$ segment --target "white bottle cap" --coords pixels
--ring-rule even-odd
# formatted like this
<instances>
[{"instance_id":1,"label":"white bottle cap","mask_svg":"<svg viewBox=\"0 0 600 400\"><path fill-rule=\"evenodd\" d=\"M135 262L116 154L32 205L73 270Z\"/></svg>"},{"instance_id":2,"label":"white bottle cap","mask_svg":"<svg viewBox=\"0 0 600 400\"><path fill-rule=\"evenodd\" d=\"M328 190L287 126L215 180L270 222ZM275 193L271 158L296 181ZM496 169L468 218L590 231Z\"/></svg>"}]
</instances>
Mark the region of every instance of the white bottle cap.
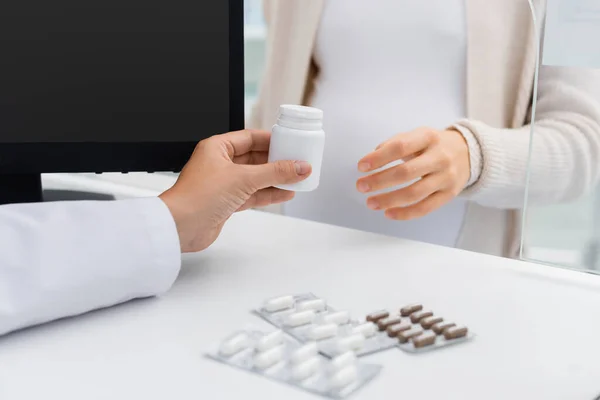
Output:
<instances>
[{"instance_id":1,"label":"white bottle cap","mask_svg":"<svg viewBox=\"0 0 600 400\"><path fill-rule=\"evenodd\" d=\"M298 105L280 105L280 115L295 118L313 120L323 120L323 111L317 108Z\"/></svg>"},{"instance_id":2,"label":"white bottle cap","mask_svg":"<svg viewBox=\"0 0 600 400\"><path fill-rule=\"evenodd\" d=\"M295 105L281 105L277 124L280 126L298 130L315 131L321 130L323 126L323 111L317 108Z\"/></svg>"}]
</instances>

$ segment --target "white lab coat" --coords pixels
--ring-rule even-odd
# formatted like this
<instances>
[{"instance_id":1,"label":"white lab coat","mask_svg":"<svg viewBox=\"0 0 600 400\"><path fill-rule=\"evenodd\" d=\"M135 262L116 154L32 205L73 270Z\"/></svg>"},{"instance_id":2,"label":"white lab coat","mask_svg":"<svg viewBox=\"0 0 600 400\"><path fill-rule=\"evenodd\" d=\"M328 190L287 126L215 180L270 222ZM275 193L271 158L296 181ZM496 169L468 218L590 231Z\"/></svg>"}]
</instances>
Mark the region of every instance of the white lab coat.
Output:
<instances>
[{"instance_id":1,"label":"white lab coat","mask_svg":"<svg viewBox=\"0 0 600 400\"><path fill-rule=\"evenodd\" d=\"M174 221L166 205L158 198L115 201L64 202L0 206L0 335L22 328L114 305L136 298L158 295L170 288L179 272L181 261L180 245Z\"/></svg>"}]
</instances>

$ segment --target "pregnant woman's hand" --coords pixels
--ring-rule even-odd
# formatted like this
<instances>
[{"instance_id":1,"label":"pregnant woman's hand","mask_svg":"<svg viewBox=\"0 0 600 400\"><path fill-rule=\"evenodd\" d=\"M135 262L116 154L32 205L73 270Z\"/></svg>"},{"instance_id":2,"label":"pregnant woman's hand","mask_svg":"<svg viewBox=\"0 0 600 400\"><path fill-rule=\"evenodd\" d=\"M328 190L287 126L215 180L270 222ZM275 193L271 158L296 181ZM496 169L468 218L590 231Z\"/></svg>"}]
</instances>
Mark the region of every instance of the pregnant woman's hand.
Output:
<instances>
[{"instance_id":1,"label":"pregnant woman's hand","mask_svg":"<svg viewBox=\"0 0 600 400\"><path fill-rule=\"evenodd\" d=\"M462 191L470 178L470 166L468 146L461 133L453 130L441 131L428 128L420 128L411 132L402 133L383 143L373 152L364 157L358 164L359 171L372 174L357 180L357 189L363 193L372 193L415 181L408 186L386 193L375 195L368 198L367 206L374 210L385 210L386 217L396 220L409 220L424 216L446 204ZM374 173L372 172L398 160L405 162Z\"/></svg>"}]
</instances>

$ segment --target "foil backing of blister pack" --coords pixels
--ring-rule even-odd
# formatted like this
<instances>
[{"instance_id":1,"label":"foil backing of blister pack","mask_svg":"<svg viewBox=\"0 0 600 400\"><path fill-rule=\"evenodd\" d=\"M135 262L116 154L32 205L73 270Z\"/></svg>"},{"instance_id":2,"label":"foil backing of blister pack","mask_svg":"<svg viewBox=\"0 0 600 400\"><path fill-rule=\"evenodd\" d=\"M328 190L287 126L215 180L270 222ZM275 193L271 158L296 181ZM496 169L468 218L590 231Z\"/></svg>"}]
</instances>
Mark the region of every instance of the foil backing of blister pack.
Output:
<instances>
[{"instance_id":1,"label":"foil backing of blister pack","mask_svg":"<svg viewBox=\"0 0 600 400\"><path fill-rule=\"evenodd\" d=\"M210 359L263 377L281 383L324 397L334 399L345 399L366 385L380 374L382 366L364 363L357 360L354 364L356 376L352 382L342 387L333 387L332 383L336 373L342 371L334 369L332 361L320 355L316 355L319 366L317 372L307 378L300 380L294 379L294 368L300 364L293 364L292 357L293 352L303 345L292 338L285 336L281 345L285 347L283 351L283 360L265 369L258 368L255 364L256 356L261 353L256 349L256 345L261 338L268 334L260 331L248 330L235 332L229 338L235 337L241 334L250 337L250 345L230 356L222 355L218 348L205 355Z\"/></svg>"}]
</instances>

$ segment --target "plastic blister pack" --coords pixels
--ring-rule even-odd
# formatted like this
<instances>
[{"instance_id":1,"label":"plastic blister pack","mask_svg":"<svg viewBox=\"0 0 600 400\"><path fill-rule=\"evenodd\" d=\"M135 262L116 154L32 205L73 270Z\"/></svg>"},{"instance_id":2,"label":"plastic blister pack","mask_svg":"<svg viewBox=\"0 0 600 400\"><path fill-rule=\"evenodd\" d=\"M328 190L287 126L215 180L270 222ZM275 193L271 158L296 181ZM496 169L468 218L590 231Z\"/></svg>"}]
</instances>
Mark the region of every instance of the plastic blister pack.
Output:
<instances>
[{"instance_id":1,"label":"plastic blister pack","mask_svg":"<svg viewBox=\"0 0 600 400\"><path fill-rule=\"evenodd\" d=\"M312 342L302 344L287 336L280 330L266 333L252 330L243 330L234 333L224 340L216 350L206 355L211 359L264 377L285 384L322 396L335 399L344 399L351 395L374 379L380 372L382 366L363 363L357 360L356 355L351 352L346 352L331 360L319 355L316 343Z\"/></svg>"},{"instance_id":2,"label":"plastic blister pack","mask_svg":"<svg viewBox=\"0 0 600 400\"><path fill-rule=\"evenodd\" d=\"M452 326L448 326L439 332L432 329L426 329L421 326L416 325L412 328L412 332L407 331L406 335L400 334L398 347L402 350L411 353L421 353L459 344L472 340L476 336L465 326L451 323Z\"/></svg>"},{"instance_id":3,"label":"plastic blister pack","mask_svg":"<svg viewBox=\"0 0 600 400\"><path fill-rule=\"evenodd\" d=\"M385 332L380 332L375 324L371 322L353 322L340 328L338 335L332 338L320 341L319 346L321 353L329 357L333 357L347 351L352 351L359 357L375 353L395 347L398 344L396 339L388 336Z\"/></svg>"},{"instance_id":4,"label":"plastic blister pack","mask_svg":"<svg viewBox=\"0 0 600 400\"><path fill-rule=\"evenodd\" d=\"M335 310L329 306L325 300L319 298L310 292L305 294L281 296L269 299L259 308L253 312L259 316L280 329L284 329L291 335L299 339L303 336L308 325L315 323L323 324L328 322L326 317L332 314L336 314ZM338 325L349 322L349 314L342 320L337 322Z\"/></svg>"},{"instance_id":5,"label":"plastic blister pack","mask_svg":"<svg viewBox=\"0 0 600 400\"><path fill-rule=\"evenodd\" d=\"M432 311L426 309L420 304L415 303L402 307L397 313L391 313L386 310L377 311L367 316L367 320L377 324L379 329L386 332L401 350L412 353L426 352L462 343L473 339L475 335L465 326L459 325L436 314Z\"/></svg>"},{"instance_id":6,"label":"plastic blister pack","mask_svg":"<svg viewBox=\"0 0 600 400\"><path fill-rule=\"evenodd\" d=\"M253 312L276 327L283 330L291 336L303 343L316 342L321 354L331 358L348 351L353 351L358 356L363 356L395 347L398 343L395 339L378 330L377 326L370 322L363 322L352 319L349 311L337 310L332 307L324 300L311 293L306 294L282 296L266 300L262 306Z\"/></svg>"}]
</instances>

